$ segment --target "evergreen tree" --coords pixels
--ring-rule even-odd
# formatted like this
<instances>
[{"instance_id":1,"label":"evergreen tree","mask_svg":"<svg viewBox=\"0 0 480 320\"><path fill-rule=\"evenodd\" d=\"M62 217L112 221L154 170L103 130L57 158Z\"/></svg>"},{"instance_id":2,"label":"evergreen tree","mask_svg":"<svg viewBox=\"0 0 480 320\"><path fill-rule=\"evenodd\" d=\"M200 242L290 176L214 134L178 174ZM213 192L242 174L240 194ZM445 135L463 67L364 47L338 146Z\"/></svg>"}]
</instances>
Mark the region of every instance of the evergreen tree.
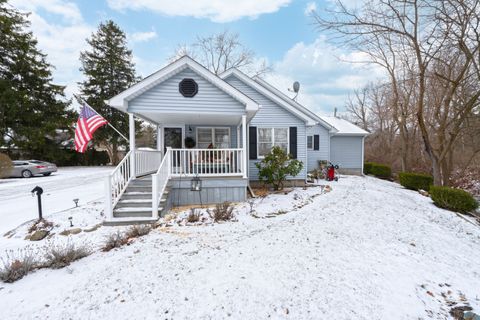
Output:
<instances>
[{"instance_id":1,"label":"evergreen tree","mask_svg":"<svg viewBox=\"0 0 480 320\"><path fill-rule=\"evenodd\" d=\"M135 74L134 64L132 61L132 51L128 49L125 34L113 21L110 20L100 24L98 30L87 41L91 49L81 52L80 59L82 66L81 70L85 74L86 80L80 83L81 92L87 103L91 106L105 118L115 127L124 134L128 133L128 115L106 105L104 101L109 99L128 88L138 80ZM97 131L94 136L94 142L107 148L112 163L116 164L118 160L117 150L120 145L125 145L126 141L110 128L105 127Z\"/></svg>"},{"instance_id":2,"label":"evergreen tree","mask_svg":"<svg viewBox=\"0 0 480 320\"><path fill-rule=\"evenodd\" d=\"M21 13L10 5L4 0L0 0L0 145L7 147L7 152L18 147L26 156L41 157L48 160L55 157L51 154L60 151L55 143L55 129L67 129L74 121L75 115L73 111L68 110L69 101L64 101L64 87L52 83L52 67L46 60L46 56L37 47L37 42L31 31L27 31L29 26L28 15Z\"/></svg>"}]
</instances>

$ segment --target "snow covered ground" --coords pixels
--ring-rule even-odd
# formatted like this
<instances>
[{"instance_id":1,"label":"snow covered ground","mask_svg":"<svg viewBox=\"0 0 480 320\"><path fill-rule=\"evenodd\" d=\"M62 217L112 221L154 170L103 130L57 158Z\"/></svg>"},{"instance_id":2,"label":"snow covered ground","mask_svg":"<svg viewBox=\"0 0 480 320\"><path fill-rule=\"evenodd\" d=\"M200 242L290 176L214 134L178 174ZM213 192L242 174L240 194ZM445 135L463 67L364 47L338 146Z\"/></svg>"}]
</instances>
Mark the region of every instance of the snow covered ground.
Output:
<instances>
[{"instance_id":1,"label":"snow covered ground","mask_svg":"<svg viewBox=\"0 0 480 320\"><path fill-rule=\"evenodd\" d=\"M340 181L332 184L332 192L325 192L320 188L296 189L287 195L279 194L255 200L252 214L248 203L238 204L235 210L237 221L196 226L178 226L159 228L129 245L106 253L98 250L107 235L125 227L101 227L97 231L64 237L56 235L47 241L63 241L88 242L97 250L94 254L60 270L39 270L12 284L0 283L0 307L2 319L83 319L87 318L120 319L338 319L449 319L448 311L452 305L470 304L478 313L480 309L480 228L450 212L435 207L429 199L393 183L369 177L341 177ZM48 216L56 225L54 232L68 227L68 216L74 216L75 226L88 227L101 221L102 201L94 201L80 208ZM38 245L24 240L26 225L0 240L0 248L15 248Z\"/></svg>"},{"instance_id":2,"label":"snow covered ground","mask_svg":"<svg viewBox=\"0 0 480 320\"><path fill-rule=\"evenodd\" d=\"M36 196L32 197L31 190L38 185L44 189L44 194L42 195L43 213L47 215L70 209L75 206L73 199L79 198L79 205L83 205L91 201L101 199L104 195L104 177L112 170L111 167L60 167L58 171L47 177L40 176L27 179L21 178L4 179L0 180L0 235L24 222L38 217L37 201Z\"/></svg>"}]
</instances>

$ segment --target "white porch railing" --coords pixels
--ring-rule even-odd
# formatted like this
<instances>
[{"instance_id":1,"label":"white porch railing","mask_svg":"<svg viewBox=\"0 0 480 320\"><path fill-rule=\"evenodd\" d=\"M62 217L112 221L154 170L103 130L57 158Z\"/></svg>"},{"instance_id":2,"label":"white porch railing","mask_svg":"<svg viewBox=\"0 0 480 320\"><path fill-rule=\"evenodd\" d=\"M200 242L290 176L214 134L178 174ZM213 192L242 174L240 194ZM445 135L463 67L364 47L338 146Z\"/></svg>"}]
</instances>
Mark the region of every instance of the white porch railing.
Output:
<instances>
[{"instance_id":1,"label":"white porch railing","mask_svg":"<svg viewBox=\"0 0 480 320\"><path fill-rule=\"evenodd\" d=\"M158 218L158 209L159 201L163 195L164 192L170 178L171 156L171 150L169 147L156 173L152 175L152 215L154 218Z\"/></svg>"},{"instance_id":2,"label":"white porch railing","mask_svg":"<svg viewBox=\"0 0 480 320\"><path fill-rule=\"evenodd\" d=\"M244 174L245 167L243 163L243 149L237 148L230 148L226 149L170 149L171 167L171 171L170 172L172 176L186 175L189 176L239 176Z\"/></svg>"},{"instance_id":3,"label":"white porch railing","mask_svg":"<svg viewBox=\"0 0 480 320\"><path fill-rule=\"evenodd\" d=\"M106 179L106 190L107 194L106 205L106 214L110 219L113 215L113 209L126 189L128 184L134 175L131 169L131 158L132 151L129 151L122 160L113 171Z\"/></svg>"},{"instance_id":4,"label":"white porch railing","mask_svg":"<svg viewBox=\"0 0 480 320\"><path fill-rule=\"evenodd\" d=\"M152 173L157 171L160 165L162 158L162 152L154 150L135 150L135 175L140 176Z\"/></svg>"},{"instance_id":5,"label":"white porch railing","mask_svg":"<svg viewBox=\"0 0 480 320\"><path fill-rule=\"evenodd\" d=\"M111 219L113 216L113 209L116 205L125 191L130 181L137 176L145 175L157 171L161 163L162 153L159 151L139 150L135 150L135 152L129 151L122 160L107 178L106 181L106 190L107 196L105 209L107 217ZM133 161L132 153L134 157L135 170L132 170L132 159Z\"/></svg>"}]
</instances>

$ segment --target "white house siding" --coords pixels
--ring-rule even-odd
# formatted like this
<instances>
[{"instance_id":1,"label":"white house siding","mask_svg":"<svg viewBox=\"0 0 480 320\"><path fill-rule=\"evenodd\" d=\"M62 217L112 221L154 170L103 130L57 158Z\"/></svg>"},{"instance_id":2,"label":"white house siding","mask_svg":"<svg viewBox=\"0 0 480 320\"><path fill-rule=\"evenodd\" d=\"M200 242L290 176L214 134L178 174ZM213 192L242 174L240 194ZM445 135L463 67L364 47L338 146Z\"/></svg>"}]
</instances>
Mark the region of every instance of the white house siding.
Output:
<instances>
[{"instance_id":1,"label":"white house siding","mask_svg":"<svg viewBox=\"0 0 480 320\"><path fill-rule=\"evenodd\" d=\"M128 112L147 112L151 111L168 112L217 113L225 113L244 114L245 106L223 91L215 86L205 79L190 69L187 68L170 78L153 87L130 101L128 107ZM179 82L185 78L192 78L198 83L198 93L193 97L189 98L182 95L179 91Z\"/></svg>"},{"instance_id":2,"label":"white house siding","mask_svg":"<svg viewBox=\"0 0 480 320\"><path fill-rule=\"evenodd\" d=\"M331 141L330 152L331 162L339 165L340 169L348 172L357 173L362 173L362 151L363 137L359 136L332 136Z\"/></svg>"},{"instance_id":3,"label":"white house siding","mask_svg":"<svg viewBox=\"0 0 480 320\"><path fill-rule=\"evenodd\" d=\"M314 126L310 126L306 128L307 136L319 135L319 150L307 150L307 159L308 161L307 170L310 171L318 168L318 160L329 160L330 144L330 135L328 129L320 125L316 125Z\"/></svg>"},{"instance_id":4,"label":"white house siding","mask_svg":"<svg viewBox=\"0 0 480 320\"><path fill-rule=\"evenodd\" d=\"M270 127L274 128L297 127L297 159L304 163L304 169L295 177L290 177L290 179L305 179L307 170L306 155L306 141L305 137L306 131L306 127L305 122L289 112L237 78L233 74L224 80L261 105L260 109L251 121L249 126L260 127ZM261 160L249 160L249 178L252 180L258 180L258 170L254 164Z\"/></svg>"}]
</instances>

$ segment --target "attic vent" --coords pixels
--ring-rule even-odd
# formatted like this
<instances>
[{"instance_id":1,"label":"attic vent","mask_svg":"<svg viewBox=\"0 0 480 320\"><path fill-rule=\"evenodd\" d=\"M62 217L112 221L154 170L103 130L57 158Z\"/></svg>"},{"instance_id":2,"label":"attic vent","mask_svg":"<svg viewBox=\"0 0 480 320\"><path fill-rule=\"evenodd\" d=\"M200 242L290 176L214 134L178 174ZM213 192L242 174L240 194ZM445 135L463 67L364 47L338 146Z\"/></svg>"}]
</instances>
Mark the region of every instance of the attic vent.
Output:
<instances>
[{"instance_id":1,"label":"attic vent","mask_svg":"<svg viewBox=\"0 0 480 320\"><path fill-rule=\"evenodd\" d=\"M198 92L198 86L196 82L192 79L188 78L184 78L179 84L179 92L185 97L194 97Z\"/></svg>"}]
</instances>

